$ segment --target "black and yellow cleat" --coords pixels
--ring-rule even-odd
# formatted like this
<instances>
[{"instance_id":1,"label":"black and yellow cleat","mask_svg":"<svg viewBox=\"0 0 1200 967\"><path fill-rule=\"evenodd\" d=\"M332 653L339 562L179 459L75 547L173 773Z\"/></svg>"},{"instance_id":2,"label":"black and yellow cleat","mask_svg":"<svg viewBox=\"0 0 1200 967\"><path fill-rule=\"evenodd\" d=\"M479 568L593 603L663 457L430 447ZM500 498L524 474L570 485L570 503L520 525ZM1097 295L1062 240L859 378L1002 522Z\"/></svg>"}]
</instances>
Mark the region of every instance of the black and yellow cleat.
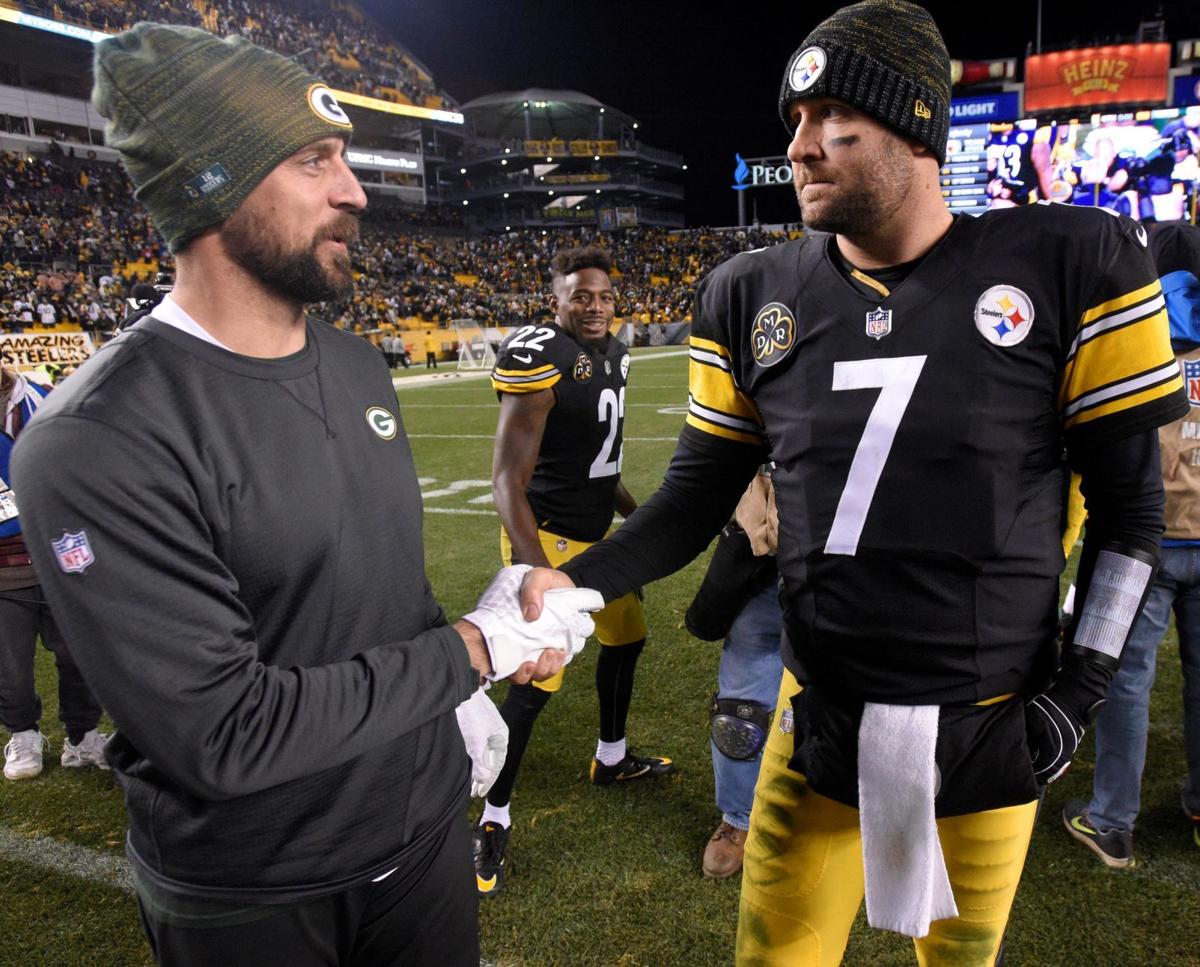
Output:
<instances>
[{"instance_id":1,"label":"black and yellow cleat","mask_svg":"<svg viewBox=\"0 0 1200 967\"><path fill-rule=\"evenodd\" d=\"M482 896L491 896L500 892L504 885L506 869L506 852L509 828L490 822L482 822L475 828L473 840L474 860L478 893Z\"/></svg>"},{"instance_id":2,"label":"black and yellow cleat","mask_svg":"<svg viewBox=\"0 0 1200 967\"><path fill-rule=\"evenodd\" d=\"M646 756L636 755L631 751L619 762L611 766L605 765L597 759L593 758L590 769L590 777L593 784L606 785L616 782L624 782L666 775L674 772L675 768L670 758L659 756Z\"/></svg>"}]
</instances>

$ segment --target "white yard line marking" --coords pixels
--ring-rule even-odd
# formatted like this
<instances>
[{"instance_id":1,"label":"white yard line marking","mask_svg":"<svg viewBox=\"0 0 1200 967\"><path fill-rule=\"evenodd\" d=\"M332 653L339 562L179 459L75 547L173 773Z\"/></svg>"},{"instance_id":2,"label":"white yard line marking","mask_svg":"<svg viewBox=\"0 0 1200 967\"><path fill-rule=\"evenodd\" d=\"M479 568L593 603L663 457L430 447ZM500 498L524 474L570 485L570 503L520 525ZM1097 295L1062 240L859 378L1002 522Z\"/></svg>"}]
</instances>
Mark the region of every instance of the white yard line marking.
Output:
<instances>
[{"instance_id":1,"label":"white yard line marking","mask_svg":"<svg viewBox=\"0 0 1200 967\"><path fill-rule=\"evenodd\" d=\"M490 378L490 370L471 370L463 371L456 370L417 376L394 377L392 381L396 389L418 386L427 387L431 385L450 385L461 380L474 380L482 378ZM686 355L690 351L686 346L675 349L632 355L632 362L637 363L642 361Z\"/></svg>"},{"instance_id":2,"label":"white yard line marking","mask_svg":"<svg viewBox=\"0 0 1200 967\"><path fill-rule=\"evenodd\" d=\"M419 409L498 409L498 402L488 401L489 402L467 404L445 403L404 403L402 407L404 411ZM682 412L687 412L688 403L636 402L625 403L627 407L661 407L671 405L677 405L683 407Z\"/></svg>"},{"instance_id":3,"label":"white yard line marking","mask_svg":"<svg viewBox=\"0 0 1200 967\"><path fill-rule=\"evenodd\" d=\"M127 860L121 855L107 853L72 843L64 843L48 837L26 837L0 824L0 857L114 888L130 894L134 892L132 871Z\"/></svg>"},{"instance_id":4,"label":"white yard line marking","mask_svg":"<svg viewBox=\"0 0 1200 967\"><path fill-rule=\"evenodd\" d=\"M431 507L425 506L424 513L434 513L458 515L481 515L496 518L498 514L493 510L478 510L463 508L453 508Z\"/></svg>"}]
</instances>

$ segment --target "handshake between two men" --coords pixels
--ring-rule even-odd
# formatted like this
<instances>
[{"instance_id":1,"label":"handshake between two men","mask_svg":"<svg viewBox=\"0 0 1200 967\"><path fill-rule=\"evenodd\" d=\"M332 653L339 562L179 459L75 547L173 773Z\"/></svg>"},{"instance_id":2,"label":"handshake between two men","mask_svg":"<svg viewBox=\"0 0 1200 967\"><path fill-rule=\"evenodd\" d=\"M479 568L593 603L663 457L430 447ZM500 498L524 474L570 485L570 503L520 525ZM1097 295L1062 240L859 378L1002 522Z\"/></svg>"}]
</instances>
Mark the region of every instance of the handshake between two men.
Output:
<instances>
[{"instance_id":1,"label":"handshake between two men","mask_svg":"<svg viewBox=\"0 0 1200 967\"><path fill-rule=\"evenodd\" d=\"M453 625L463 638L474 665L489 683L506 678L520 684L552 677L583 649L587 637L595 631L590 613L601 610L605 604L599 592L585 588L577 589L564 574L543 568L534 569L527 565L515 565L501 569L479 599L475 609ZM469 699L458 706L456 713L467 751L472 761L471 796L484 797L502 770L507 749L508 729L494 703L484 693L489 684L483 684ZM540 580L526 582L529 572L535 572ZM562 580L547 580L540 575L555 575Z\"/></svg>"}]
</instances>

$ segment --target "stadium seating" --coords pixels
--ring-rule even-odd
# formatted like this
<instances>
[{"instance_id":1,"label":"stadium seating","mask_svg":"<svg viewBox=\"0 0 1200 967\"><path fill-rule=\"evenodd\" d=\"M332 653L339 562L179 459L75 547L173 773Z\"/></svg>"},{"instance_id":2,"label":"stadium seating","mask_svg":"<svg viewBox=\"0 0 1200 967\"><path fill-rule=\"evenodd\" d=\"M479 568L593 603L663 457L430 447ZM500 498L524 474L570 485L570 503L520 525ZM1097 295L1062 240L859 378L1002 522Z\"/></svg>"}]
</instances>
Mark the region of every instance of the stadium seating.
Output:
<instances>
[{"instance_id":1,"label":"stadium seating","mask_svg":"<svg viewBox=\"0 0 1200 967\"><path fill-rule=\"evenodd\" d=\"M453 103L411 55L349 3L324 0L253 0L126 0L22 0L16 5L30 13L114 33L145 19L201 27L219 35L240 34L260 45L293 56L333 87L396 102L438 107Z\"/></svg>"},{"instance_id":2,"label":"stadium seating","mask_svg":"<svg viewBox=\"0 0 1200 967\"><path fill-rule=\"evenodd\" d=\"M596 241L613 253L620 315L640 325L687 319L694 283L703 273L736 252L783 239L762 230L673 232L647 228L598 233L593 229L550 231L526 230L497 236L469 237L440 218L373 196L353 258L359 281L349 304L317 308L315 314L355 331L441 325L465 318L490 327L521 324L547 315L546 284L550 259L559 247ZM119 166L62 155L27 157L7 152L0 156L0 180L6 189L0 202L0 326L27 328L41 303L53 305L57 325L104 329L123 316L126 291L134 281L150 281L155 271L171 269L171 256L132 195L132 186ZM32 317L22 321L27 303Z\"/></svg>"}]
</instances>

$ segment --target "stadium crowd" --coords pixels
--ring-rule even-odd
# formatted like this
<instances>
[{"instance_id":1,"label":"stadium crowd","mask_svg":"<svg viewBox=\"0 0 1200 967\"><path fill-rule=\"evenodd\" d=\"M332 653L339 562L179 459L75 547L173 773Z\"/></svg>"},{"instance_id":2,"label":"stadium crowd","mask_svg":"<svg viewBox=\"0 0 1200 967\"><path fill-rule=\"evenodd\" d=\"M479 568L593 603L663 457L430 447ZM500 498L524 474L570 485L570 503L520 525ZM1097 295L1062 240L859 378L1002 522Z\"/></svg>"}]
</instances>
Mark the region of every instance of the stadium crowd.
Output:
<instances>
[{"instance_id":1,"label":"stadium crowd","mask_svg":"<svg viewBox=\"0 0 1200 967\"><path fill-rule=\"evenodd\" d=\"M525 230L495 236L469 237L434 233L413 210L380 199L368 210L353 258L359 281L349 303L319 307L316 314L345 328L369 330L414 319L420 324L446 325L462 318L493 326L520 325L547 312L541 292L553 253L565 245L599 241L612 251L618 287L619 314L641 325L680 321L688 317L692 287L703 273L736 252L782 240L783 236L755 228L742 231L631 229L600 235L593 229ZM5 189L0 211L0 320L7 327L65 324L107 331L121 318L129 288L138 281L150 281L154 270L171 270L171 256L132 195L132 186L119 166L62 155L28 157L9 152L0 156L0 181Z\"/></svg>"},{"instance_id":2,"label":"stadium crowd","mask_svg":"<svg viewBox=\"0 0 1200 967\"><path fill-rule=\"evenodd\" d=\"M239 34L259 45L298 58L303 65L334 87L388 100L424 105L429 97L451 101L386 34L350 6L336 11L327 3L316 0L295 0L285 3L268 0L207 0L200 4L177 0L24 0L18 5L27 12L83 25L113 34L140 21L149 20L197 26L221 36Z\"/></svg>"}]
</instances>

